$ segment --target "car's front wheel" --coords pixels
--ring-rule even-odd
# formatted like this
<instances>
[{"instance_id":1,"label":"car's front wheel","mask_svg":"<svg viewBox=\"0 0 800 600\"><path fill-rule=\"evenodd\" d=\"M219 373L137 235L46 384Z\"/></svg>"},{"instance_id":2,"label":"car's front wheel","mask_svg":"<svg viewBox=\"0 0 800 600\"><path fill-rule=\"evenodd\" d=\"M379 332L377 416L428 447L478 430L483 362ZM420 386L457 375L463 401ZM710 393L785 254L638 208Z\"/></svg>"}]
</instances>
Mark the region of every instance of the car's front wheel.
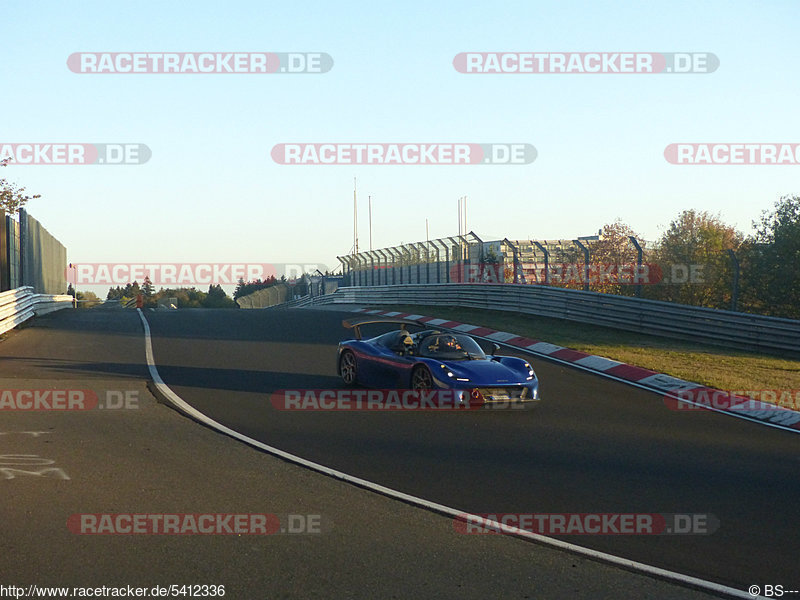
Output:
<instances>
[{"instance_id":1,"label":"car's front wheel","mask_svg":"<svg viewBox=\"0 0 800 600\"><path fill-rule=\"evenodd\" d=\"M339 363L339 373L346 385L355 385L357 381L357 363L355 355L352 351L346 350L341 355Z\"/></svg>"},{"instance_id":2,"label":"car's front wheel","mask_svg":"<svg viewBox=\"0 0 800 600\"><path fill-rule=\"evenodd\" d=\"M415 368L412 373L411 386L413 390L428 390L433 388L433 379L431 374L427 367L420 365Z\"/></svg>"}]
</instances>

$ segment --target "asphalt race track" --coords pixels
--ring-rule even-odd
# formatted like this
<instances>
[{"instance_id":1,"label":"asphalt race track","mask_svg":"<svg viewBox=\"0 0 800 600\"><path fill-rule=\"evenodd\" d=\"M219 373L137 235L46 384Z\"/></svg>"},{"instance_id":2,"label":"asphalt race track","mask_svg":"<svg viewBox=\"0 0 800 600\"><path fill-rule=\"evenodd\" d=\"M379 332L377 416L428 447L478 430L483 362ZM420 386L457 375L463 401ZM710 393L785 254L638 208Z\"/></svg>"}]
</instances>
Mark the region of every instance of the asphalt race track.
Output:
<instances>
[{"instance_id":1,"label":"asphalt race track","mask_svg":"<svg viewBox=\"0 0 800 600\"><path fill-rule=\"evenodd\" d=\"M719 519L719 528L711 535L564 536L562 540L741 589L753 584L797 584L796 539L800 517L794 506L800 492L797 474L800 457L800 436L718 414L669 411L659 395L543 360L531 359L539 377L542 403L531 411L410 412L287 412L273 409L269 392L282 389L343 388L335 367L335 344L349 334L340 324L346 313L307 310L145 311L152 331L155 360L163 380L188 403L212 418L245 435L313 461L392 488L472 513L709 513Z\"/></svg>"}]
</instances>

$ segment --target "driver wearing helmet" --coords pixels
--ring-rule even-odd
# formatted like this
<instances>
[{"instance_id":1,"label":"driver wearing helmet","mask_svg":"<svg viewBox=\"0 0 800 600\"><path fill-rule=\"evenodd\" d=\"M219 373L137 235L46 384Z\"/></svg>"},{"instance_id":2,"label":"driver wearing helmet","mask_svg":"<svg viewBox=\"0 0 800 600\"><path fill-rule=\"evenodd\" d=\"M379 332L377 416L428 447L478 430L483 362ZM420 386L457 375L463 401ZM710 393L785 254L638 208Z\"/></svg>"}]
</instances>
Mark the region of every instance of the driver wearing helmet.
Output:
<instances>
[{"instance_id":1,"label":"driver wearing helmet","mask_svg":"<svg viewBox=\"0 0 800 600\"><path fill-rule=\"evenodd\" d=\"M402 348L403 348L402 352L408 354L413 354L413 350L414 342L411 336L406 330L402 330L401 333Z\"/></svg>"},{"instance_id":2,"label":"driver wearing helmet","mask_svg":"<svg viewBox=\"0 0 800 600\"><path fill-rule=\"evenodd\" d=\"M461 351L464 349L457 340L452 336L447 336L442 338L443 351L454 352Z\"/></svg>"}]
</instances>

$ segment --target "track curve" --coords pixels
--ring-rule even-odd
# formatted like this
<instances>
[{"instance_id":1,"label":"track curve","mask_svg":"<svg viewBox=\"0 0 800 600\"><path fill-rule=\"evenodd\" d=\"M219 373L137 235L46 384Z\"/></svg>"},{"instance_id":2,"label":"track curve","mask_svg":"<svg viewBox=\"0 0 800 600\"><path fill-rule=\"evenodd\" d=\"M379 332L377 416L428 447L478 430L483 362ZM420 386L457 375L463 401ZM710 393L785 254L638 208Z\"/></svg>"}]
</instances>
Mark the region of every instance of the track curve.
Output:
<instances>
[{"instance_id":1,"label":"track curve","mask_svg":"<svg viewBox=\"0 0 800 600\"><path fill-rule=\"evenodd\" d=\"M163 380L192 406L238 432L316 462L395 489L469 512L486 513L688 512L711 513L720 519L720 529L709 536L564 536L569 542L742 589L759 581L793 585L797 579L792 553L800 518L790 507L800 491L795 475L800 457L800 437L721 415L670 412L656 394L532 357L540 379L543 402L532 411L437 413L290 413L273 410L268 393L279 389L342 388L335 367L335 344L348 334L341 326L342 313L309 310L148 312L156 363Z\"/></svg>"}]
</instances>

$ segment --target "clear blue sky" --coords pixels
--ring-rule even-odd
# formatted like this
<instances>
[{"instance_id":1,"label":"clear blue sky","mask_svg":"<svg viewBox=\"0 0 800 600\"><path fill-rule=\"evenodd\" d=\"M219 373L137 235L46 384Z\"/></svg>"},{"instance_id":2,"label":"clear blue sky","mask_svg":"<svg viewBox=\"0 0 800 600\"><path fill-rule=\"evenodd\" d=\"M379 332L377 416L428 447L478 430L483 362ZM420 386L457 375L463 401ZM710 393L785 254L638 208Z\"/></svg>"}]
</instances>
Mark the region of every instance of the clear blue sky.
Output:
<instances>
[{"instance_id":1,"label":"clear blue sky","mask_svg":"<svg viewBox=\"0 0 800 600\"><path fill-rule=\"evenodd\" d=\"M800 142L800 78L796 61L800 6L791 0L756 3L726 0L715 2L570 2L428 3L280 2L5 2L2 11L4 59L0 64L4 100L0 142L139 142L151 147L153 158L142 166L21 166L5 169L3 175L44 197L29 203L29 211L67 246L70 262L320 262L331 266L352 247L352 177L359 179L362 248L367 244L367 194L373 195L373 239L376 247L425 239L425 217L429 218L431 238L457 233L457 197L469 196L469 227L485 238L569 238L590 234L618 217L650 241L684 208L708 209L748 234L752 222L782 194L800 193L800 166L676 166L665 162L663 149L672 142ZM538 148L538 159L527 166L282 166L270 159L271 146L284 142L526 142ZM333 70L322 75L80 75L66 68L69 54L90 51L321 51L334 57ZM454 71L452 57L463 51L569 51L712 52L721 60L718 71L704 75L465 75Z\"/></svg>"}]
</instances>

